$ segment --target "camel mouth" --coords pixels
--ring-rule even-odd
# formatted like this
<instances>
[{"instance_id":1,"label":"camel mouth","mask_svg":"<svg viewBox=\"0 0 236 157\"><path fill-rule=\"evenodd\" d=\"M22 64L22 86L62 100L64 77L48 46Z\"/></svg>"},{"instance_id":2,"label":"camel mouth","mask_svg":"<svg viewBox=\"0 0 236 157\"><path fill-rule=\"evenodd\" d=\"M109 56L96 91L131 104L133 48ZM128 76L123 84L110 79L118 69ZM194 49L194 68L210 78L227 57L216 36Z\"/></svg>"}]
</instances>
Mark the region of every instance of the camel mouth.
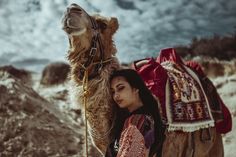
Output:
<instances>
[{"instance_id":1,"label":"camel mouth","mask_svg":"<svg viewBox=\"0 0 236 157\"><path fill-rule=\"evenodd\" d=\"M82 28L82 24L80 23L78 19L79 19L81 15L82 17L83 12L84 12L82 8L81 8L77 5L75 4L71 4L73 5L70 5L64 13L64 14L62 18L62 29L68 34L70 34L74 32L78 32L76 33L79 34L84 31L84 28Z\"/></svg>"},{"instance_id":2,"label":"camel mouth","mask_svg":"<svg viewBox=\"0 0 236 157\"><path fill-rule=\"evenodd\" d=\"M65 23L62 28L66 33L71 35L77 33L75 34L79 35L85 32L86 30L86 28L82 28L74 26L70 24L70 19L66 19Z\"/></svg>"},{"instance_id":3,"label":"camel mouth","mask_svg":"<svg viewBox=\"0 0 236 157\"><path fill-rule=\"evenodd\" d=\"M70 34L74 32L80 32L84 30L84 28L80 28L80 26L77 22L76 24L74 18L69 15L70 14L65 14L65 15L62 22L63 24L62 28L66 33Z\"/></svg>"}]
</instances>

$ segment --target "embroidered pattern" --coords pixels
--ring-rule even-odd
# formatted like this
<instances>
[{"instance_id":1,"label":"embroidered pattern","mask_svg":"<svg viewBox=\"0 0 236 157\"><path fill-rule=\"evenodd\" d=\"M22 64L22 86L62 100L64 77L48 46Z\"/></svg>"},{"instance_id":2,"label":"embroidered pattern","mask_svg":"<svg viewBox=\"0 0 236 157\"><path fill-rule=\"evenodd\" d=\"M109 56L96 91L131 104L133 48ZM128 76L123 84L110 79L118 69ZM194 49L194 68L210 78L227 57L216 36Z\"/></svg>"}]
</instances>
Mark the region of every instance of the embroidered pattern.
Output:
<instances>
[{"instance_id":1,"label":"embroidered pattern","mask_svg":"<svg viewBox=\"0 0 236 157\"><path fill-rule=\"evenodd\" d=\"M146 150L144 138L137 128L133 125L130 125L129 127L125 129L122 133L121 138L119 144L120 142L120 147L118 152L117 157L145 157L146 155Z\"/></svg>"},{"instance_id":2,"label":"embroidered pattern","mask_svg":"<svg viewBox=\"0 0 236 157\"><path fill-rule=\"evenodd\" d=\"M149 151L150 148L154 141L154 123L153 119L149 116L140 114L136 114L131 116L130 116L125 122L124 126L119 143L119 150L117 156L120 157L144 157L148 155Z\"/></svg>"},{"instance_id":3,"label":"embroidered pattern","mask_svg":"<svg viewBox=\"0 0 236 157\"><path fill-rule=\"evenodd\" d=\"M169 79L169 86L170 90L169 97L169 105L167 102L167 111L169 127L169 130L193 131L210 126L214 125L210 111L209 106L199 83L183 68L177 64L170 62L165 62L161 65L167 70L167 72Z\"/></svg>"}]
</instances>

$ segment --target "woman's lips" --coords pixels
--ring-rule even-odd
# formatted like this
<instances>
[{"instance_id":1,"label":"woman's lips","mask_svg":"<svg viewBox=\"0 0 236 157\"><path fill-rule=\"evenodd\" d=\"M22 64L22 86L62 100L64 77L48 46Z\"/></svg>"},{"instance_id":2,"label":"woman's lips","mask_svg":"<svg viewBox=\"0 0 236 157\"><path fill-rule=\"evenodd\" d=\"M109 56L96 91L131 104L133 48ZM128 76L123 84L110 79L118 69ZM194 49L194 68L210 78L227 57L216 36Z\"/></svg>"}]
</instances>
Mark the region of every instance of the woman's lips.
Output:
<instances>
[{"instance_id":1,"label":"woman's lips","mask_svg":"<svg viewBox=\"0 0 236 157\"><path fill-rule=\"evenodd\" d=\"M117 105L118 104L121 104L122 100L116 100Z\"/></svg>"}]
</instances>

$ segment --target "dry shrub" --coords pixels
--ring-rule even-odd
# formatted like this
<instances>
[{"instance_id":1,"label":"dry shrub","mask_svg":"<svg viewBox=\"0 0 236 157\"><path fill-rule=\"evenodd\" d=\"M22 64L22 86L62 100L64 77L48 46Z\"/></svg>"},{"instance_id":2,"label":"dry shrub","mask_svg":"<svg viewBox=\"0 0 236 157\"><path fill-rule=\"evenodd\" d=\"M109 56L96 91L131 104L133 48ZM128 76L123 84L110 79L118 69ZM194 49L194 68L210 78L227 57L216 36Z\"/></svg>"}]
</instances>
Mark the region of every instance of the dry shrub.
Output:
<instances>
[{"instance_id":1,"label":"dry shrub","mask_svg":"<svg viewBox=\"0 0 236 157\"><path fill-rule=\"evenodd\" d=\"M197 38L193 38L192 43L188 46L176 46L175 48L177 52L178 53L183 57L187 57L188 59L195 56L208 56L212 58L216 58L222 60L232 60L232 58L236 58L236 33L233 34L228 36L221 37L217 35L212 36L214 37L208 38L203 38L199 39Z\"/></svg>"},{"instance_id":2,"label":"dry shrub","mask_svg":"<svg viewBox=\"0 0 236 157\"><path fill-rule=\"evenodd\" d=\"M228 76L232 75L236 73L236 59L234 59L231 61L222 61L218 59L215 58L213 59L209 57L201 57L197 56L199 57L195 57L191 60L194 60L201 64L202 67L205 73L208 77L211 77L226 76L224 75Z\"/></svg>"}]
</instances>

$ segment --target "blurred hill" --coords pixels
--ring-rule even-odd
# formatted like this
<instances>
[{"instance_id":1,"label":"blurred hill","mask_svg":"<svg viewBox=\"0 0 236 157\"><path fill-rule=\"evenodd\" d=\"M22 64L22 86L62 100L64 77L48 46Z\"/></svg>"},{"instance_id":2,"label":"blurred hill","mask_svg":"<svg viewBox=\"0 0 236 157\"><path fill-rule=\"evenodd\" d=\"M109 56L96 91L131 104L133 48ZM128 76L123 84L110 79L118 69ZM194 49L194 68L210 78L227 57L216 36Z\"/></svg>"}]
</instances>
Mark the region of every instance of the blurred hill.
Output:
<instances>
[{"instance_id":1,"label":"blurred hill","mask_svg":"<svg viewBox=\"0 0 236 157\"><path fill-rule=\"evenodd\" d=\"M189 59L193 58L197 56L202 57L212 58L220 60L226 60L228 61L234 59L232 58L236 58L236 33L233 34L228 36L224 36L214 35L213 37L209 38L193 38L192 41L189 46L176 46L175 48L178 54L182 55L181 56L186 58Z\"/></svg>"}]
</instances>

